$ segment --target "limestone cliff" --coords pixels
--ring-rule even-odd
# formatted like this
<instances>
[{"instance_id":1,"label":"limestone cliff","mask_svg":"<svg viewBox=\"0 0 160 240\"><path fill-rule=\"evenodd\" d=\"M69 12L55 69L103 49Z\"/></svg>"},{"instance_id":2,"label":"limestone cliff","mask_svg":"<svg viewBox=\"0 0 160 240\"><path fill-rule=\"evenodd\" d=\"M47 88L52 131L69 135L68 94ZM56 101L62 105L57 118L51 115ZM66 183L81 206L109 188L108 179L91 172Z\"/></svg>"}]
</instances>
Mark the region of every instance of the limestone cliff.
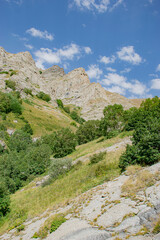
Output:
<instances>
[{"instance_id":1,"label":"limestone cliff","mask_svg":"<svg viewBox=\"0 0 160 240\"><path fill-rule=\"evenodd\" d=\"M50 94L52 100L52 104L55 104L55 99L61 99L65 105L70 104L78 106L82 109L81 112L83 118L87 119L100 119L103 115L103 111L104 107L110 104L118 103L123 105L127 109L135 105L135 103L128 99L118 94L109 92L104 89L99 83L91 83L88 76L83 68L79 68L72 71L67 74L65 74L64 70L58 66L52 66L51 68L41 71L37 68L33 59L29 52L23 52L15 54L8 53L2 48L0 48L0 72L5 71L9 72L11 69L16 71L16 74L10 76L10 74L0 74L0 89L5 89L5 79L10 79L16 82L17 87L21 92L23 97L24 94L23 91L24 87L32 89L33 93L35 94L40 91Z\"/></svg>"}]
</instances>

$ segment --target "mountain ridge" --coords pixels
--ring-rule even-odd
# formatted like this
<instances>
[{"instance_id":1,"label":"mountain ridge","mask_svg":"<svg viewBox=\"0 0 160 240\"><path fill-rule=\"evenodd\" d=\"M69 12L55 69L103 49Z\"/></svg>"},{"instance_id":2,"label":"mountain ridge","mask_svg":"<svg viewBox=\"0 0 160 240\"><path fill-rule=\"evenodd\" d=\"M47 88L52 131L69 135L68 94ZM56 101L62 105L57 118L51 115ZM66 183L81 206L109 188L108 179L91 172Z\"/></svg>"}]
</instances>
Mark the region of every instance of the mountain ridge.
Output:
<instances>
[{"instance_id":1,"label":"mountain ridge","mask_svg":"<svg viewBox=\"0 0 160 240\"><path fill-rule=\"evenodd\" d=\"M40 91L50 94L52 100L51 101L54 106L56 105L56 99L61 99L65 105L75 105L81 108L81 114L83 118L87 120L94 119L100 119L103 115L103 110L105 106L109 105L118 104L122 104L125 109L136 106L139 106L139 102L134 101L116 93L112 93L106 90L98 83L93 82L91 83L87 74L83 68L77 68L66 74L63 69L56 65L54 65L46 70L42 70L37 68L34 60L29 52L21 52L16 54L8 53L0 46L0 67L1 71L8 71L12 69L17 72L12 76L5 74L0 74L1 80L9 79L15 81L17 85L18 91L19 89L24 97L23 89L27 87L32 90L33 94L35 94ZM0 81L0 89L5 89L5 81Z\"/></svg>"}]
</instances>

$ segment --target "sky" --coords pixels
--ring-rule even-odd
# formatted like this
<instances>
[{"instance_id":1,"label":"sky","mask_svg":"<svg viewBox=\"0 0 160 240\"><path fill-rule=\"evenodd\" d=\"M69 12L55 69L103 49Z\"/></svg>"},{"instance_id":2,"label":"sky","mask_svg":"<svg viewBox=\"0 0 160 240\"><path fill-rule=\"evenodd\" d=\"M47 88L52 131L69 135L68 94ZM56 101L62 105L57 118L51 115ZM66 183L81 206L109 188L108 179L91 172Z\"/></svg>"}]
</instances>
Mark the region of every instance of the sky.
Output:
<instances>
[{"instance_id":1,"label":"sky","mask_svg":"<svg viewBox=\"0 0 160 240\"><path fill-rule=\"evenodd\" d=\"M76 68L83 67L86 71L91 82L98 82L107 90L118 93L129 98L144 98L160 96L160 0L0 0L0 46L4 48L7 52L15 53L29 51L36 63L37 67L44 69L57 65L64 68L65 72L68 73Z\"/></svg>"}]
</instances>

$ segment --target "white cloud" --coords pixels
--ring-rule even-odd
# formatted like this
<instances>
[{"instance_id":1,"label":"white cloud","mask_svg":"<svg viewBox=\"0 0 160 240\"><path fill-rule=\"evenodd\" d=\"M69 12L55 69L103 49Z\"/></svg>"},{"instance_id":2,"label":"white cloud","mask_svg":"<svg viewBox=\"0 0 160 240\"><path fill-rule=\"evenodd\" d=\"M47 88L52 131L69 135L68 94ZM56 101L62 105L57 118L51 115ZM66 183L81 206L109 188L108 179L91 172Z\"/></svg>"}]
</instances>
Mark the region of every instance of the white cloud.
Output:
<instances>
[{"instance_id":1,"label":"white cloud","mask_svg":"<svg viewBox=\"0 0 160 240\"><path fill-rule=\"evenodd\" d=\"M94 79L92 78L96 79L99 79L103 72L99 67L98 65L94 64L92 64L92 66L91 64L86 72L88 74L89 78Z\"/></svg>"},{"instance_id":2,"label":"white cloud","mask_svg":"<svg viewBox=\"0 0 160 240\"><path fill-rule=\"evenodd\" d=\"M107 91L121 94L121 95L125 95L126 91L125 89L118 86L113 86L109 88L105 88Z\"/></svg>"},{"instance_id":3,"label":"white cloud","mask_svg":"<svg viewBox=\"0 0 160 240\"><path fill-rule=\"evenodd\" d=\"M87 10L92 11L96 12L95 11L99 13L103 13L109 10L110 11L111 11L115 8L119 6L121 3L122 5L123 0L117 0L113 2L113 0L72 0L72 2L69 6L69 8L73 8L71 7L75 6L81 10Z\"/></svg>"},{"instance_id":4,"label":"white cloud","mask_svg":"<svg viewBox=\"0 0 160 240\"><path fill-rule=\"evenodd\" d=\"M152 86L151 84L151 89L153 89L160 90L160 78L156 78L158 79L152 79L151 82Z\"/></svg>"},{"instance_id":5,"label":"white cloud","mask_svg":"<svg viewBox=\"0 0 160 240\"><path fill-rule=\"evenodd\" d=\"M131 68L126 68L120 72L121 74L128 73L131 71Z\"/></svg>"},{"instance_id":6,"label":"white cloud","mask_svg":"<svg viewBox=\"0 0 160 240\"><path fill-rule=\"evenodd\" d=\"M4 0L9 3L14 3L18 5L21 5L23 2L23 0Z\"/></svg>"},{"instance_id":7,"label":"white cloud","mask_svg":"<svg viewBox=\"0 0 160 240\"><path fill-rule=\"evenodd\" d=\"M127 81L129 80L125 77L116 73L108 73L105 77L101 82L106 88L107 86L107 90L114 90L115 92L124 94L127 90L128 91L133 94L141 96L141 97L145 95L148 90L146 86L144 84L137 80L135 80Z\"/></svg>"},{"instance_id":8,"label":"white cloud","mask_svg":"<svg viewBox=\"0 0 160 240\"><path fill-rule=\"evenodd\" d=\"M110 68L112 67L107 67L106 70L110 72L116 72L116 69Z\"/></svg>"},{"instance_id":9,"label":"white cloud","mask_svg":"<svg viewBox=\"0 0 160 240\"><path fill-rule=\"evenodd\" d=\"M33 49L33 46L29 44L24 44L25 47L31 50Z\"/></svg>"},{"instance_id":10,"label":"white cloud","mask_svg":"<svg viewBox=\"0 0 160 240\"><path fill-rule=\"evenodd\" d=\"M160 71L160 65L159 63L156 69L156 71Z\"/></svg>"},{"instance_id":11,"label":"white cloud","mask_svg":"<svg viewBox=\"0 0 160 240\"><path fill-rule=\"evenodd\" d=\"M40 66L44 68L44 64L46 63L51 64L58 64L63 62L64 66L67 66L67 63L63 61L72 60L76 58L74 57L80 58L82 53L85 52L85 47L81 47L76 44L72 43L71 44L63 47L64 48L57 49L51 50L53 49L45 48L41 48L41 49L36 51L34 54L36 58L36 63L37 67Z\"/></svg>"},{"instance_id":12,"label":"white cloud","mask_svg":"<svg viewBox=\"0 0 160 240\"><path fill-rule=\"evenodd\" d=\"M110 11L112 11L121 4L123 3L123 0L116 0L118 1L114 4L113 5L110 9Z\"/></svg>"},{"instance_id":13,"label":"white cloud","mask_svg":"<svg viewBox=\"0 0 160 240\"><path fill-rule=\"evenodd\" d=\"M91 54L92 52L91 48L89 47L84 47L84 50L86 54Z\"/></svg>"},{"instance_id":14,"label":"white cloud","mask_svg":"<svg viewBox=\"0 0 160 240\"><path fill-rule=\"evenodd\" d=\"M120 60L126 61L134 65L137 65L141 63L142 61L142 59L139 54L138 54L134 51L134 47L132 46L125 46L127 47L122 47L120 51L117 52L117 54Z\"/></svg>"},{"instance_id":15,"label":"white cloud","mask_svg":"<svg viewBox=\"0 0 160 240\"><path fill-rule=\"evenodd\" d=\"M98 61L105 64L114 63L116 58L114 55L113 55L110 57L103 56L99 58L101 59Z\"/></svg>"},{"instance_id":16,"label":"white cloud","mask_svg":"<svg viewBox=\"0 0 160 240\"><path fill-rule=\"evenodd\" d=\"M46 31L41 31L33 27L31 28L27 30L26 29L26 33L27 33L34 37L38 37L44 39L46 39L52 41L54 39L53 35L49 33L45 30Z\"/></svg>"}]
</instances>

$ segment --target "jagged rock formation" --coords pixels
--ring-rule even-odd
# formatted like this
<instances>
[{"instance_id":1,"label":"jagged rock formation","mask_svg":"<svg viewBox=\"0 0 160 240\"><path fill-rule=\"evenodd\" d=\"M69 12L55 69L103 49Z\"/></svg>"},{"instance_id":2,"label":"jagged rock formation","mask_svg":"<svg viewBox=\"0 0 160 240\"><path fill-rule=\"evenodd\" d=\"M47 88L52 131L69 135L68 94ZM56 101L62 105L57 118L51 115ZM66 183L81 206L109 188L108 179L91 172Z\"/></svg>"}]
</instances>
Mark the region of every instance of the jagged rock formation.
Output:
<instances>
[{"instance_id":1,"label":"jagged rock formation","mask_svg":"<svg viewBox=\"0 0 160 240\"><path fill-rule=\"evenodd\" d=\"M0 74L0 78L1 80L10 79L15 81L18 89L22 92L23 97L23 91L24 87L32 89L33 93L35 94L40 91L50 94L52 99L52 103L55 104L55 99L62 99L65 105L70 104L78 106L81 108L81 114L86 120L91 119L100 119L103 115L103 111L104 107L110 104L118 103L123 105L127 109L136 105L133 101L126 98L118 94L109 92L104 89L99 83L91 83L88 76L83 68L79 68L74 70L67 74L65 74L64 70L58 66L54 66L46 70L41 71L37 68L33 59L29 52L24 52L16 54L7 53L3 48L0 48L0 71L8 71L12 68L17 73L11 76L8 74ZM5 81L0 81L0 89L5 89Z\"/></svg>"}]
</instances>

